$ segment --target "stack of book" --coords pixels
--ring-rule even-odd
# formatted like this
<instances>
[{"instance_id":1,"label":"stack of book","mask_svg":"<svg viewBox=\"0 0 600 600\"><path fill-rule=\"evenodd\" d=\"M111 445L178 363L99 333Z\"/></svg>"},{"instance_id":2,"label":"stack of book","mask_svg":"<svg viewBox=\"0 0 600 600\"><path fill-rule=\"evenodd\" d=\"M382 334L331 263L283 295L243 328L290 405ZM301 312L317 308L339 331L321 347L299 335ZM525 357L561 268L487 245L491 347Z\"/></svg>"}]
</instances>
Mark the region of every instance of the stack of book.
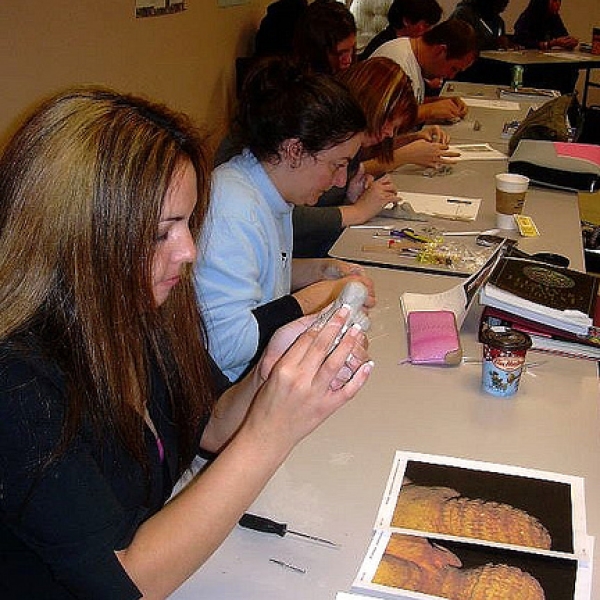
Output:
<instances>
[{"instance_id":1,"label":"stack of book","mask_svg":"<svg viewBox=\"0 0 600 600\"><path fill-rule=\"evenodd\" d=\"M597 299L599 279L594 276L567 268L557 267L526 258L509 256L501 259L480 291L480 303L485 306L482 316L482 324L503 325L528 333L532 337L533 349L571 357L600 360L600 304Z\"/></svg>"}]
</instances>

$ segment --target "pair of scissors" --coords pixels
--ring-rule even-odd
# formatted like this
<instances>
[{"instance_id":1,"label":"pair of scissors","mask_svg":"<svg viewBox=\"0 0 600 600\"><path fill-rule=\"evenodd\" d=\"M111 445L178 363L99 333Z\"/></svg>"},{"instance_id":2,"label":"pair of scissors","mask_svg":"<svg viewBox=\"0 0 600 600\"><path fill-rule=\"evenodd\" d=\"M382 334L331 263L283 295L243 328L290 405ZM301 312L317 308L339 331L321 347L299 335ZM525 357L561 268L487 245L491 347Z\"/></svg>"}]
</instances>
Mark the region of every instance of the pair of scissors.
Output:
<instances>
[{"instance_id":1,"label":"pair of scissors","mask_svg":"<svg viewBox=\"0 0 600 600\"><path fill-rule=\"evenodd\" d=\"M390 230L389 234L391 237L408 239L420 243L431 243L433 240L425 235L417 233L411 228L408 227L400 229L394 229Z\"/></svg>"}]
</instances>

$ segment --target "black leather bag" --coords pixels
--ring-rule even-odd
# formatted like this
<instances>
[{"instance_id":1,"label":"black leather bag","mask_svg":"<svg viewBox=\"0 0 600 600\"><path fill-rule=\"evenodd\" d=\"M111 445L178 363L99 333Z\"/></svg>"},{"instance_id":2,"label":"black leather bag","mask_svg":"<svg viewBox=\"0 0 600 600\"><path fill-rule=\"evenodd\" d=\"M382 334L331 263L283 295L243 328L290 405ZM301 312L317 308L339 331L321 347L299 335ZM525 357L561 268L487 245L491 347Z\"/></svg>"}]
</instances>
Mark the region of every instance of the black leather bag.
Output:
<instances>
[{"instance_id":1,"label":"black leather bag","mask_svg":"<svg viewBox=\"0 0 600 600\"><path fill-rule=\"evenodd\" d=\"M512 155L521 139L538 140L560 142L568 142L570 135L570 122L569 118L574 100L573 95L564 95L546 102L539 108L528 115L521 123L509 141L509 154Z\"/></svg>"},{"instance_id":2,"label":"black leather bag","mask_svg":"<svg viewBox=\"0 0 600 600\"><path fill-rule=\"evenodd\" d=\"M596 105L592 105L583 110L582 115L582 122L577 140L580 143L600 145L600 106Z\"/></svg>"}]
</instances>

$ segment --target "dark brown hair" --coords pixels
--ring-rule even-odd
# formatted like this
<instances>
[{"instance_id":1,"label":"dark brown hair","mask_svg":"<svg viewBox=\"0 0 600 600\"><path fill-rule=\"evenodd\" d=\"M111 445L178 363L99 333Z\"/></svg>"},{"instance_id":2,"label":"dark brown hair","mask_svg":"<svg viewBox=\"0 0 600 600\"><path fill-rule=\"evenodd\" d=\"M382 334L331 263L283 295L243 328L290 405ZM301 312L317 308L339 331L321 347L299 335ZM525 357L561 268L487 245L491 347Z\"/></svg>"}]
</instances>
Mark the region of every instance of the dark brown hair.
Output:
<instances>
[{"instance_id":1,"label":"dark brown hair","mask_svg":"<svg viewBox=\"0 0 600 600\"><path fill-rule=\"evenodd\" d=\"M244 84L234 125L234 137L241 146L249 148L259 160L278 160L281 144L286 140L298 138L307 154L311 155L340 144L365 129L366 123L365 117L359 105L345 86L330 76L304 71L289 59L271 57L261 59L248 76Z\"/></svg>"}]
</instances>

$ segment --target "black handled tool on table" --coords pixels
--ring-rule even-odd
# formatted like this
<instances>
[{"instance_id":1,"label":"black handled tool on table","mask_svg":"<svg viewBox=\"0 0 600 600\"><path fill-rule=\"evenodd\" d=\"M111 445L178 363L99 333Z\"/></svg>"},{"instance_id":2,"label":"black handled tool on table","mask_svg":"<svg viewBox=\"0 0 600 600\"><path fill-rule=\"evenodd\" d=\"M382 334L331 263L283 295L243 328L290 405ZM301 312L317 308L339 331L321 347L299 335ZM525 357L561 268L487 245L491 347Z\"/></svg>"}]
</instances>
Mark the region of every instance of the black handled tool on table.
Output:
<instances>
[{"instance_id":1,"label":"black handled tool on table","mask_svg":"<svg viewBox=\"0 0 600 600\"><path fill-rule=\"evenodd\" d=\"M271 519L248 513L245 513L239 521L239 525L246 528L266 533L274 534L282 537L287 534L291 534L336 547L339 545L329 540L288 529L287 524L277 522Z\"/></svg>"}]
</instances>

